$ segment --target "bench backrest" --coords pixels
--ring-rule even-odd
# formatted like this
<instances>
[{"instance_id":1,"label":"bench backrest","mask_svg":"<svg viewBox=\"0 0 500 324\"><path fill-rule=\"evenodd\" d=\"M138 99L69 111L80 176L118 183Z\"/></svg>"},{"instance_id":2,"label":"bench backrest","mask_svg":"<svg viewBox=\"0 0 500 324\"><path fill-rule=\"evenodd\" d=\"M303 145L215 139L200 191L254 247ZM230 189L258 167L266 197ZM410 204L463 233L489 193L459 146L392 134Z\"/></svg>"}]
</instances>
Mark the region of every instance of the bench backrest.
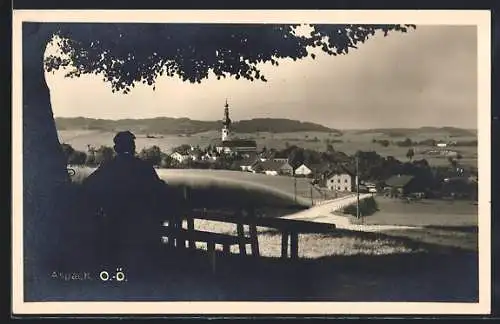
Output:
<instances>
[{"instance_id":1,"label":"bench backrest","mask_svg":"<svg viewBox=\"0 0 500 324\"><path fill-rule=\"evenodd\" d=\"M234 213L217 211L199 210L195 210L190 212L188 217L199 219L209 220L236 224L241 223L247 225L255 225L261 227L265 227L277 229L281 231L294 232L312 232L325 233L333 231L336 228L334 224L319 223L299 220L286 219L282 218L260 217L254 216L250 210L245 217L244 213Z\"/></svg>"}]
</instances>

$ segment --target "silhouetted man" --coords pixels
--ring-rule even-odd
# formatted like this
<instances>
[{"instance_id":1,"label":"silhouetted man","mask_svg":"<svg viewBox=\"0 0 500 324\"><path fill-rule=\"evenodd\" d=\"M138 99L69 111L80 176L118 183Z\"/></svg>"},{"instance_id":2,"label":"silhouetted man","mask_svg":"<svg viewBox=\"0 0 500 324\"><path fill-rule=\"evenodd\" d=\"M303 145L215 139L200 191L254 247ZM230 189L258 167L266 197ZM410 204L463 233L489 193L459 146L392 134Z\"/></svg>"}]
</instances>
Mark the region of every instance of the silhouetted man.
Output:
<instances>
[{"instance_id":1,"label":"silhouetted man","mask_svg":"<svg viewBox=\"0 0 500 324\"><path fill-rule=\"evenodd\" d=\"M98 251L100 255L100 261L111 266L126 266L132 263L141 263L141 258L161 247L161 221L166 218L167 211L165 204L168 199L166 191L166 183L160 179L152 165L135 156L135 135L128 131L118 132L114 138L114 149L117 155L110 160L102 163L82 184L94 210L99 210L100 235L98 233Z\"/></svg>"}]
</instances>

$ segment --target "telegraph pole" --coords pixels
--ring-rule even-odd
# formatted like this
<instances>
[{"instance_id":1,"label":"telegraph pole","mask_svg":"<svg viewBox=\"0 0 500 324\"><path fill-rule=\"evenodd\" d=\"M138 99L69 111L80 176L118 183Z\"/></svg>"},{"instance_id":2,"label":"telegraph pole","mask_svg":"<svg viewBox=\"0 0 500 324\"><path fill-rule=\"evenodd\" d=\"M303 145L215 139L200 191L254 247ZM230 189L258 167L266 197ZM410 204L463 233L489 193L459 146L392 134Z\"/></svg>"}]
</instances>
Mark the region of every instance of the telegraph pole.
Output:
<instances>
[{"instance_id":1,"label":"telegraph pole","mask_svg":"<svg viewBox=\"0 0 500 324\"><path fill-rule=\"evenodd\" d=\"M293 177L294 179L294 202L297 203L297 181L295 173Z\"/></svg>"},{"instance_id":2,"label":"telegraph pole","mask_svg":"<svg viewBox=\"0 0 500 324\"><path fill-rule=\"evenodd\" d=\"M357 204L357 219L361 218L360 217L360 212L359 201L360 203L359 196L359 159L357 154L356 156L356 186Z\"/></svg>"}]
</instances>

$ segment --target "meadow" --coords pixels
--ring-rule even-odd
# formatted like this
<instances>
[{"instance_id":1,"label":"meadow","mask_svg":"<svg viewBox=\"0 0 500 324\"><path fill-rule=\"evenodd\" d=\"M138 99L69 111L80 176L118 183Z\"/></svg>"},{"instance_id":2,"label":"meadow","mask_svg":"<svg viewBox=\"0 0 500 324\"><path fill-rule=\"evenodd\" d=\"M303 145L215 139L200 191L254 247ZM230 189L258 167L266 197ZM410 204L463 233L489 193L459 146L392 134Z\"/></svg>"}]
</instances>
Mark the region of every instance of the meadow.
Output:
<instances>
[{"instance_id":1,"label":"meadow","mask_svg":"<svg viewBox=\"0 0 500 324\"><path fill-rule=\"evenodd\" d=\"M408 203L403 200L395 199L381 196L377 196L376 199L379 209L375 214L365 217L365 224L388 225L425 226L430 226L469 227L478 225L478 206L471 201L449 200L434 200L426 199L414 201Z\"/></svg>"},{"instance_id":2,"label":"meadow","mask_svg":"<svg viewBox=\"0 0 500 324\"><path fill-rule=\"evenodd\" d=\"M235 134L236 137L255 139L259 149L264 147L268 148L284 149L287 144L322 151L326 150L327 140L331 141L335 150L350 154L354 154L357 150L368 151L374 151L383 156L393 156L402 161L407 161L406 153L409 147L402 147L392 144L387 147L372 142L373 139L380 140L401 141L408 137L415 141L421 141L427 139L465 141L477 140L475 136L451 136L445 133L411 133L400 136L389 136L382 133L351 130L345 130L341 136L332 133L318 132L269 133L265 132L248 134ZM147 137L146 134L137 134L136 144L138 150L155 145L159 147L164 152L170 152L174 148L183 144L204 147L216 143L220 137L220 133L216 131L211 131L190 135L156 135L156 138ZM98 147L102 145L112 146L113 133L88 130L60 130L59 135L60 141L71 144L76 150L87 151L87 145ZM447 157L424 154L427 150L435 148L430 146L416 146L414 159L427 159L431 165L449 165ZM461 163L472 166L477 166L477 147L473 146L452 147L450 149L458 152L463 156Z\"/></svg>"},{"instance_id":3,"label":"meadow","mask_svg":"<svg viewBox=\"0 0 500 324\"><path fill-rule=\"evenodd\" d=\"M477 205L470 201L450 200L433 200L425 199L408 203L402 200L379 196L375 197L380 210L371 215L358 220L351 218L352 223L371 225L390 225L411 226L416 228L400 230L392 230L384 231L384 233L392 237L402 237L439 246L444 246L457 248L469 251L478 251L478 223L480 217L489 217L489 215L479 215Z\"/></svg>"}]
</instances>

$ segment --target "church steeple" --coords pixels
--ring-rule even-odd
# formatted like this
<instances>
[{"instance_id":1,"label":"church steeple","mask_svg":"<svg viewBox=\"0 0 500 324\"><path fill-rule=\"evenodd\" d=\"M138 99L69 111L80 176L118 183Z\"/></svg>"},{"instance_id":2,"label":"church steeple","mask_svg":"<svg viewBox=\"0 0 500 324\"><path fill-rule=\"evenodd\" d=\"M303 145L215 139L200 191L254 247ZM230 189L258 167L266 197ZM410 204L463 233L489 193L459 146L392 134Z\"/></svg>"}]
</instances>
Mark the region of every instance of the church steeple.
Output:
<instances>
[{"instance_id":1,"label":"church steeple","mask_svg":"<svg viewBox=\"0 0 500 324\"><path fill-rule=\"evenodd\" d=\"M226 98L226 101L224 111L224 117L222 121L223 126L222 131L222 141L230 140L229 139L229 135L230 131L229 131L231 123L231 120L229 116L229 106Z\"/></svg>"}]
</instances>

